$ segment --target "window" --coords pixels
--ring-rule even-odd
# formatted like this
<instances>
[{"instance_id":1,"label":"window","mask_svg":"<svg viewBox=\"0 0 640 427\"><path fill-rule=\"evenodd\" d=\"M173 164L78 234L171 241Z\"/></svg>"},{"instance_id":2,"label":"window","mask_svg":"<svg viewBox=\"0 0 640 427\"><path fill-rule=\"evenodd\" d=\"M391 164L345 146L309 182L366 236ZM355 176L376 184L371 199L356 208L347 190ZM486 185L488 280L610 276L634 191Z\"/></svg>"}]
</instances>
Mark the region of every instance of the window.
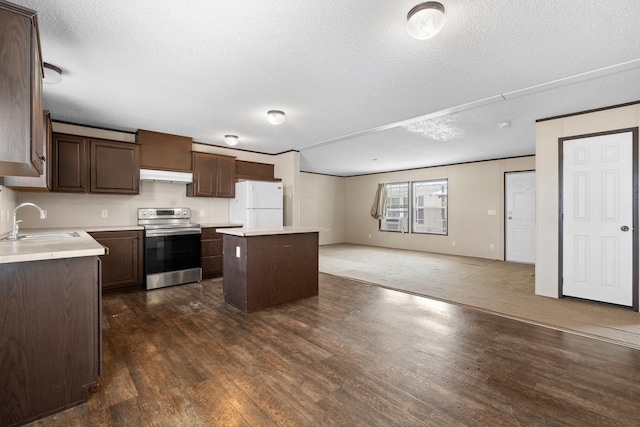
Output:
<instances>
[{"instance_id":1,"label":"window","mask_svg":"<svg viewBox=\"0 0 640 427\"><path fill-rule=\"evenodd\" d=\"M448 215L447 208L448 180L434 180L432 181L418 181L412 182L413 206L413 211L412 232L417 233L437 234L446 235L448 231L447 219Z\"/></svg>"},{"instance_id":2,"label":"window","mask_svg":"<svg viewBox=\"0 0 640 427\"><path fill-rule=\"evenodd\" d=\"M400 183L389 183L385 184L387 193L386 206L383 218L380 220L379 231L408 232L409 202L409 182L402 182Z\"/></svg>"}]
</instances>

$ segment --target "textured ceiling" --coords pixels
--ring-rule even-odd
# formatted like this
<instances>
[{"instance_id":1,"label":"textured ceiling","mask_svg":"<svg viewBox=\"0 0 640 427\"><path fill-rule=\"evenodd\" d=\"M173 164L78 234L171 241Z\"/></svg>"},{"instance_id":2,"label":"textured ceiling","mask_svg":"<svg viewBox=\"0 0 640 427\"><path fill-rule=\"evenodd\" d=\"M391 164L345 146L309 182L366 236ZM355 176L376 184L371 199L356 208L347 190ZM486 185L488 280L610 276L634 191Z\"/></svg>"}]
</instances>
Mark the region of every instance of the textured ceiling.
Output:
<instances>
[{"instance_id":1,"label":"textured ceiling","mask_svg":"<svg viewBox=\"0 0 640 427\"><path fill-rule=\"evenodd\" d=\"M500 1L496 0L443 0L447 21L443 31L431 40L412 40L405 30L406 14L419 1L357 0L294 1L278 0L159 0L151 1L21 0L14 2L37 10L44 60L62 68L64 77L60 85L45 85L45 105L55 120L128 131L140 128L194 137L195 141L222 146L224 134L239 134L241 149L267 153L300 150L302 170L341 176L531 154L535 151L535 119L640 100L640 2L636 0L612 0L605 4L591 0ZM269 109L284 109L288 120L278 127L265 121ZM499 128L498 122L511 121L511 127Z\"/></svg>"}]
</instances>

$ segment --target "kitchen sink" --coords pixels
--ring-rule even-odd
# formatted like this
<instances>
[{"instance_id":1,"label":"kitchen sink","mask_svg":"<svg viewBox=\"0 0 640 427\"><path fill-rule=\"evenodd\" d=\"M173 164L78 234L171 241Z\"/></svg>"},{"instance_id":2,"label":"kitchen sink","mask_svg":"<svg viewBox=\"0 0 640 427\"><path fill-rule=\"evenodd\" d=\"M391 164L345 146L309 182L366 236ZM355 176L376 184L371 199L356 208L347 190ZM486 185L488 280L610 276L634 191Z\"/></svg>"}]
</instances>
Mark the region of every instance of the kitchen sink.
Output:
<instances>
[{"instance_id":1,"label":"kitchen sink","mask_svg":"<svg viewBox=\"0 0 640 427\"><path fill-rule=\"evenodd\" d=\"M33 232L35 233L22 234L18 234L16 241L17 240L30 240L51 239L72 238L81 236L76 232ZM0 240L7 241L13 241L7 236Z\"/></svg>"}]
</instances>

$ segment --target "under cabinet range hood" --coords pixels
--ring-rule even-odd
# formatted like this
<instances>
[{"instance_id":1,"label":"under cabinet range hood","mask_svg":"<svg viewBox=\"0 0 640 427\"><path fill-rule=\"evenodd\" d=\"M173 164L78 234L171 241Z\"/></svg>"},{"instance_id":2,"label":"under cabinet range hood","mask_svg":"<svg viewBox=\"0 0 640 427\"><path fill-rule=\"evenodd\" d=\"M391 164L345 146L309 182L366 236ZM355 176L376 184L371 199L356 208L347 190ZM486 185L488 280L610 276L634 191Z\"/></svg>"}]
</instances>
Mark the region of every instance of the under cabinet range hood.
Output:
<instances>
[{"instance_id":1,"label":"under cabinet range hood","mask_svg":"<svg viewBox=\"0 0 640 427\"><path fill-rule=\"evenodd\" d=\"M140 169L140 180L150 181L165 182L176 183L183 184L192 183L192 172L184 172L166 171L147 169Z\"/></svg>"}]
</instances>

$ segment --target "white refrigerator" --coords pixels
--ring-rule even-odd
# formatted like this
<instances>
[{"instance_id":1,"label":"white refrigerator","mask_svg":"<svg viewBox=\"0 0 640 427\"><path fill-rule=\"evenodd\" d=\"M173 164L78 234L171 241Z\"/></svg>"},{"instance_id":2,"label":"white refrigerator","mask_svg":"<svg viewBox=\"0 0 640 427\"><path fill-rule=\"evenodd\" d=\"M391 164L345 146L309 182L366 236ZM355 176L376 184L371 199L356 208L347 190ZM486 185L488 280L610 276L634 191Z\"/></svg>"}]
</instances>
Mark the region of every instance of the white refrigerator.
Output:
<instances>
[{"instance_id":1,"label":"white refrigerator","mask_svg":"<svg viewBox=\"0 0 640 427\"><path fill-rule=\"evenodd\" d=\"M279 182L255 181L242 181L236 183L235 195L235 199L231 199L229 205L229 217L231 223L242 223L244 228L258 228L279 227L283 227L283 184Z\"/></svg>"}]
</instances>

